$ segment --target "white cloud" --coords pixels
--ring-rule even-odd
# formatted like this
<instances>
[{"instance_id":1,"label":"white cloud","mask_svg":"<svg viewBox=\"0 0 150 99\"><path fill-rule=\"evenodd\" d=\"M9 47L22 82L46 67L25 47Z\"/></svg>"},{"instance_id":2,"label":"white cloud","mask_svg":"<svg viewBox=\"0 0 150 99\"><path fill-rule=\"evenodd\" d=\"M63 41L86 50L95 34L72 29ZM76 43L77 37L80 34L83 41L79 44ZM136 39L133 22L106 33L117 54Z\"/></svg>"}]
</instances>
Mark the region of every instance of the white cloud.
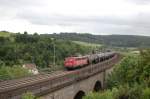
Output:
<instances>
[{"instance_id":1,"label":"white cloud","mask_svg":"<svg viewBox=\"0 0 150 99\"><path fill-rule=\"evenodd\" d=\"M16 32L21 32L25 31L25 30L33 33L36 32L42 33L65 32L88 32L98 34L98 33L103 34L129 34L146 35L150 35L149 30L150 32L150 23L149 19L150 15L150 1L142 0L12 0L0 0L0 30L6 30Z\"/></svg>"}]
</instances>

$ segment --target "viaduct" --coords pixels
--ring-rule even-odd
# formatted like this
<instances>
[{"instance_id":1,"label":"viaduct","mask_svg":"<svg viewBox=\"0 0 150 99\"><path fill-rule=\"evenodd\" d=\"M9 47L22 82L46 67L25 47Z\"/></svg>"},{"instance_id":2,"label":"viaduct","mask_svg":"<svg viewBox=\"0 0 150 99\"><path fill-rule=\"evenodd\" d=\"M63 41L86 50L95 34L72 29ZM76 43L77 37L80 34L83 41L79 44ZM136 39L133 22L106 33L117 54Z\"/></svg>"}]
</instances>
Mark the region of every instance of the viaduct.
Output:
<instances>
[{"instance_id":1,"label":"viaduct","mask_svg":"<svg viewBox=\"0 0 150 99\"><path fill-rule=\"evenodd\" d=\"M66 71L62 72L52 75L40 75L36 77L30 78L26 78L18 80L3 82L4 83L0 83L0 99L20 99L23 93L28 92L32 92L34 95L39 96L43 99L82 99L83 96L90 92L94 91L98 91L104 88L105 88L105 84L107 75L111 72L113 65L115 65L120 59L120 55L118 54L114 55L112 58L102 62L95 64L90 65L80 69L72 71Z\"/></svg>"},{"instance_id":2,"label":"viaduct","mask_svg":"<svg viewBox=\"0 0 150 99\"><path fill-rule=\"evenodd\" d=\"M72 84L68 85L70 86L66 86L62 88L60 88L60 89L48 94L45 95L41 98L46 99L83 99L81 98L90 92L97 92L105 88L106 78L109 73L111 73L111 72L113 68L112 66L118 61L119 57L118 55L116 58L115 56L115 59L110 61L109 64L106 65L110 67L108 68L107 68L96 74L86 78L82 80L78 80ZM100 66L103 64L99 64L96 66Z\"/></svg>"},{"instance_id":3,"label":"viaduct","mask_svg":"<svg viewBox=\"0 0 150 99\"><path fill-rule=\"evenodd\" d=\"M77 81L74 83L70 85L55 91L46 95L41 98L43 99L83 99L81 98L90 92L94 91L96 92L101 90L105 87L105 83L106 75L111 72L111 68L109 69L108 69L99 73L96 75L90 77L83 80Z\"/></svg>"}]
</instances>

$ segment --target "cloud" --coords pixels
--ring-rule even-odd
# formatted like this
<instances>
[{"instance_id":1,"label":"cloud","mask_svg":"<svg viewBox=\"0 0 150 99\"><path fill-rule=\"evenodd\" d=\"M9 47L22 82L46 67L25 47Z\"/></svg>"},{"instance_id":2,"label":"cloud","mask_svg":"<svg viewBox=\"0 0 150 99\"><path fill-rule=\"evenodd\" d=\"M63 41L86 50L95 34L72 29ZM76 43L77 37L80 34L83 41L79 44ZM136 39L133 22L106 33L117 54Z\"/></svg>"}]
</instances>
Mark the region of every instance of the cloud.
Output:
<instances>
[{"instance_id":1,"label":"cloud","mask_svg":"<svg viewBox=\"0 0 150 99\"><path fill-rule=\"evenodd\" d=\"M145 5L150 4L150 1L148 0L127 0L130 2L141 5Z\"/></svg>"},{"instance_id":2,"label":"cloud","mask_svg":"<svg viewBox=\"0 0 150 99\"><path fill-rule=\"evenodd\" d=\"M145 0L112 0L114 1L107 0L103 1L97 0L75 0L77 1L71 0L36 0L12 0L14 1L6 0L0 0L0 30L8 30L16 32L20 32L24 31L44 33L61 32L85 32L97 34L129 34L146 35L150 35L149 30L150 32L150 19L149 21L150 13L150 2Z\"/></svg>"},{"instance_id":3,"label":"cloud","mask_svg":"<svg viewBox=\"0 0 150 99\"><path fill-rule=\"evenodd\" d=\"M43 3L39 1L41 0L35 0L37 1L33 0L12 0L14 1L8 0L0 0L0 6L5 7L11 8L15 7L15 8L19 7L23 6L21 7L28 6L33 6L38 5L36 6L43 4Z\"/></svg>"}]
</instances>

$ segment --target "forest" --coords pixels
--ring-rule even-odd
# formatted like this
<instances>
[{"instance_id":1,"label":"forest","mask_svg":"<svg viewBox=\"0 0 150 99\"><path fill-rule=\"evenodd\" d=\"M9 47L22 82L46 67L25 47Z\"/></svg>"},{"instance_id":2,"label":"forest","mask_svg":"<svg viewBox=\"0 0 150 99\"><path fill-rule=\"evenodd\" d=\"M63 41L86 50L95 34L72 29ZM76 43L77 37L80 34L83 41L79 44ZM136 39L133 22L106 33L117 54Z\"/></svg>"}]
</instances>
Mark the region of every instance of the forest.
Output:
<instances>
[{"instance_id":1,"label":"forest","mask_svg":"<svg viewBox=\"0 0 150 99\"><path fill-rule=\"evenodd\" d=\"M69 56L81 54L82 55L89 53L90 50L89 46L85 46L82 44L80 44L66 40L56 39L48 36L42 36L36 33L32 34L32 35L25 32L21 34L19 33L10 33L6 31L1 31L3 32L0 32L0 73L0 79L12 79L14 78L19 76L17 75L25 76L31 74L27 74L27 71L20 68L20 66L21 66L26 63L32 63L36 64L38 69L42 71L43 70L47 70L45 69L52 70L59 69L63 68L63 62L65 58ZM55 65L54 62L54 57L55 59ZM21 71L23 72L19 72L19 70ZM55 53L54 51L55 48Z\"/></svg>"},{"instance_id":2,"label":"forest","mask_svg":"<svg viewBox=\"0 0 150 99\"><path fill-rule=\"evenodd\" d=\"M93 35L89 33L56 33L52 34L44 34L42 35L49 36L55 38L64 39L77 41L81 41L95 43L104 45L108 47L108 46L111 47L131 47L146 48L150 47L150 37L148 36L144 36L128 35Z\"/></svg>"}]
</instances>

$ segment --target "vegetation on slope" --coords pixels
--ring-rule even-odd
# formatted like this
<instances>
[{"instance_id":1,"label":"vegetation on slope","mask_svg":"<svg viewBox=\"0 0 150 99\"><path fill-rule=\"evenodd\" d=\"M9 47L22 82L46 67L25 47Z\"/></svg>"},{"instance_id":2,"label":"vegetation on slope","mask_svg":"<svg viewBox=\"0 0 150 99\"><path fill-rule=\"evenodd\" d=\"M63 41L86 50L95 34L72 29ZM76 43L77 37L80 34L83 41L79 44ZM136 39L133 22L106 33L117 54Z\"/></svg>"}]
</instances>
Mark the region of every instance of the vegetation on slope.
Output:
<instances>
[{"instance_id":1,"label":"vegetation on slope","mask_svg":"<svg viewBox=\"0 0 150 99\"><path fill-rule=\"evenodd\" d=\"M10 33L6 31L0 31L0 37L10 37L11 33Z\"/></svg>"},{"instance_id":2,"label":"vegetation on slope","mask_svg":"<svg viewBox=\"0 0 150 99\"><path fill-rule=\"evenodd\" d=\"M144 50L140 52L140 55L130 55L124 58L114 69L114 70L111 75L109 75L107 83L108 83L108 87L109 89L101 93L92 93L86 96L84 99L150 99L150 60L150 49L148 50Z\"/></svg>"},{"instance_id":3,"label":"vegetation on slope","mask_svg":"<svg viewBox=\"0 0 150 99\"><path fill-rule=\"evenodd\" d=\"M143 87L136 85L138 86L132 87L132 88L126 85L127 86L123 85L125 86L121 86L117 88L113 88L111 91L110 89L100 93L90 93L82 99L150 99L150 88L146 87L148 88L141 88Z\"/></svg>"},{"instance_id":4,"label":"vegetation on slope","mask_svg":"<svg viewBox=\"0 0 150 99\"><path fill-rule=\"evenodd\" d=\"M101 44L112 47L150 47L150 37L146 36L141 36L125 35L95 35L84 33L85 34L75 33L62 33L58 34L54 33L55 34L45 34L45 36L49 36L55 38L64 39L76 41L88 42L89 44L89 42L94 43Z\"/></svg>"},{"instance_id":5,"label":"vegetation on slope","mask_svg":"<svg viewBox=\"0 0 150 99\"><path fill-rule=\"evenodd\" d=\"M95 47L101 47L103 45L98 44L85 42L79 41L72 41L75 43L80 44L84 46Z\"/></svg>"},{"instance_id":6,"label":"vegetation on slope","mask_svg":"<svg viewBox=\"0 0 150 99\"><path fill-rule=\"evenodd\" d=\"M36 64L38 69L46 70L49 71L63 68L63 62L66 57L74 55L79 53L83 55L88 53L91 49L89 49L89 46L84 46L81 44L76 43L66 40L55 39L48 36L42 36L35 33L34 35L30 35L26 32L23 34L18 33L13 35L10 33L4 32L0 32L2 36L0 36L0 79L11 79L21 77L28 75L28 73L24 70L20 68L24 63L32 63ZM55 49L55 67L54 64L54 47ZM9 36L4 36L4 34L9 34ZM16 67L14 65L20 65ZM21 73L19 71L20 69Z\"/></svg>"},{"instance_id":7,"label":"vegetation on slope","mask_svg":"<svg viewBox=\"0 0 150 99\"><path fill-rule=\"evenodd\" d=\"M37 99L31 92L27 92L23 94L21 98L22 99Z\"/></svg>"},{"instance_id":8,"label":"vegetation on slope","mask_svg":"<svg viewBox=\"0 0 150 99\"><path fill-rule=\"evenodd\" d=\"M0 43L4 46L0 46L0 64L3 65L11 66L13 65L27 63L34 63L38 66L42 68L47 67L52 64L53 64L54 52L54 46L55 48L55 54L56 64L59 65L63 65L63 62L64 58L75 54L77 53L84 54L89 52L88 47L84 46L83 46L80 44L75 43L65 40L61 40L53 39L49 37L44 37L36 34L32 35L24 34L16 34L14 37L14 41L9 40L9 38L1 37L4 39L0 39Z\"/></svg>"},{"instance_id":9,"label":"vegetation on slope","mask_svg":"<svg viewBox=\"0 0 150 99\"><path fill-rule=\"evenodd\" d=\"M30 74L28 70L21 67L22 66L17 66L9 67L3 66L1 67L0 68L0 80L6 80L19 78L27 76L30 76L31 74L31 72Z\"/></svg>"}]
</instances>

